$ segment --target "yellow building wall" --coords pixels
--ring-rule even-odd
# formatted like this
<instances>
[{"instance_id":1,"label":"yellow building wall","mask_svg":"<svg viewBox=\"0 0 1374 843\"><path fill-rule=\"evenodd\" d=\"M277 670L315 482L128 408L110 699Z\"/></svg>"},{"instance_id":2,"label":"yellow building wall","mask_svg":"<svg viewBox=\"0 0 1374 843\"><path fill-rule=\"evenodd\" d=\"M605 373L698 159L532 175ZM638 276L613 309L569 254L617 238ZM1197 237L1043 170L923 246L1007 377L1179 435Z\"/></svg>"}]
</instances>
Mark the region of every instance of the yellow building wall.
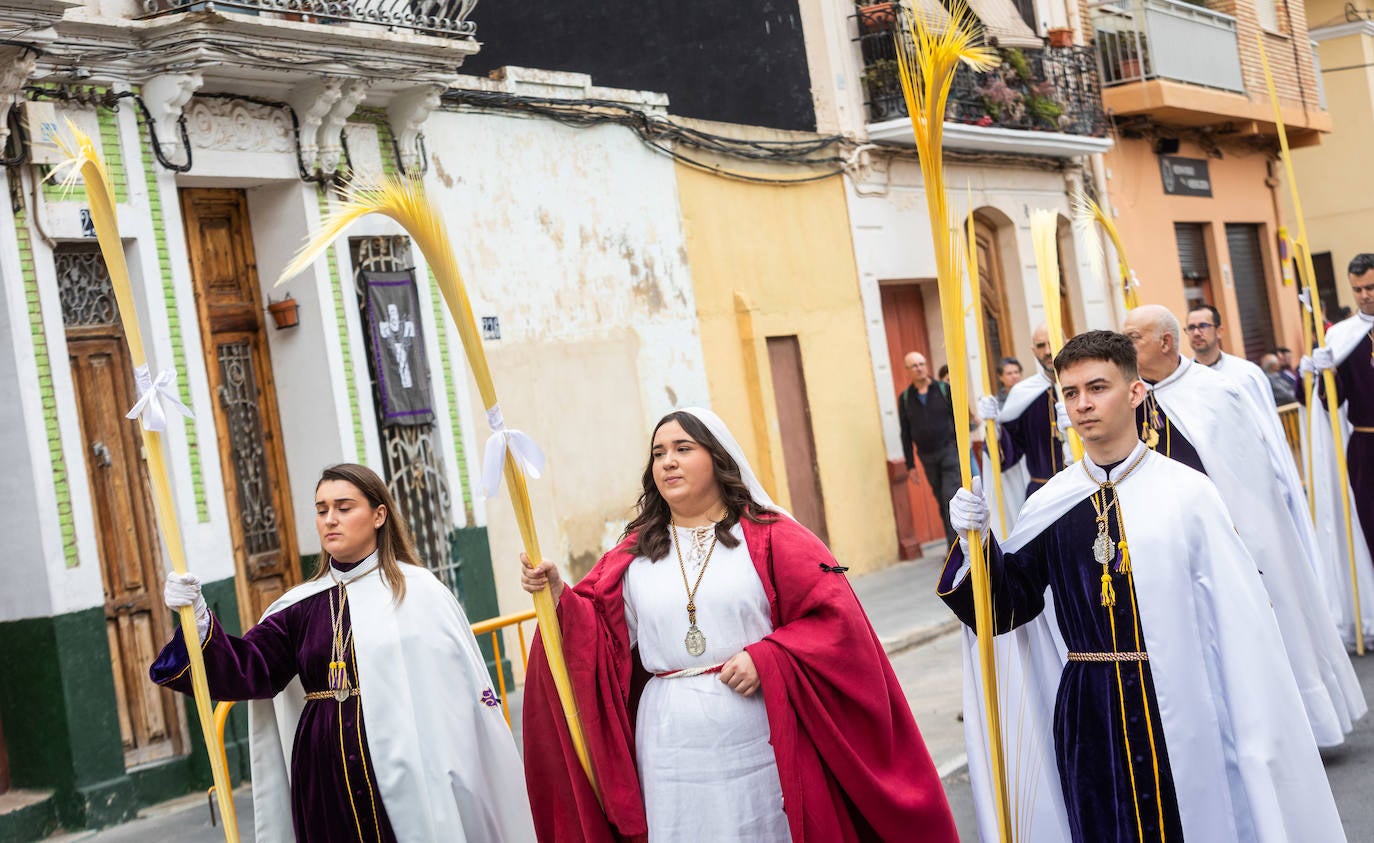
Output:
<instances>
[{"instance_id":1,"label":"yellow building wall","mask_svg":"<svg viewBox=\"0 0 1374 843\"><path fill-rule=\"evenodd\" d=\"M1317 147L1294 150L1293 162L1313 253L1331 252L1337 289L1344 304L1353 305L1345 270L1351 258L1359 253L1374 252L1374 169L1366 163L1374 141L1374 36L1355 33L1319 43L1322 68L1341 69L1323 74L1327 106L1334 122L1334 131ZM1285 214L1294 219L1291 201L1285 189ZM1329 4L1333 13L1340 12L1341 3ZM1323 15L1310 14L1314 21L1321 20Z\"/></svg>"},{"instance_id":2,"label":"yellow building wall","mask_svg":"<svg viewBox=\"0 0 1374 843\"><path fill-rule=\"evenodd\" d=\"M1270 182L1266 154L1224 147L1221 158L1208 159L1212 198L1165 195L1153 144L1144 139L1121 139L1105 156L1110 200L1117 213L1115 221L1139 281L1141 302L1166 306L1183 321L1186 316L1183 278L1173 223L1204 223L1211 288L1227 334L1226 350L1244 355L1234 281L1224 268L1231 265L1224 227L1229 223L1259 224L1276 345L1302 348L1296 288L1282 285L1277 249L1278 197ZM1209 158L1203 149L1184 141L1177 154L1184 157ZM1184 353L1191 357L1185 338Z\"/></svg>"},{"instance_id":3,"label":"yellow building wall","mask_svg":"<svg viewBox=\"0 0 1374 843\"><path fill-rule=\"evenodd\" d=\"M732 429L769 492L786 508L790 503L765 343L767 337L797 335L800 347L831 549L855 573L874 570L897 559L896 530L888 488L881 428L842 182L837 178L796 186L759 185L729 180L678 164L679 191L712 406Z\"/></svg>"}]
</instances>

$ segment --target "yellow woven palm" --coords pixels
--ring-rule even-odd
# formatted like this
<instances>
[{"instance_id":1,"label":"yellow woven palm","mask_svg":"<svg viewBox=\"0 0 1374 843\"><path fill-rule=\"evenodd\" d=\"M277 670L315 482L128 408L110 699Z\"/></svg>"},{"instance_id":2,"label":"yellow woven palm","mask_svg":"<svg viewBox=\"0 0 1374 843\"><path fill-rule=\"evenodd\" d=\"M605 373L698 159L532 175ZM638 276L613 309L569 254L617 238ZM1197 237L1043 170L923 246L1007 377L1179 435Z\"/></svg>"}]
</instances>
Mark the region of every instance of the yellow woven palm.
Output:
<instances>
[{"instance_id":1,"label":"yellow woven palm","mask_svg":"<svg viewBox=\"0 0 1374 843\"><path fill-rule=\"evenodd\" d=\"M54 139L68 158L51 173L68 190L79 181L84 183L98 244L106 264L133 367L145 366L147 362L117 220L115 199L105 164L91 139L68 120L67 128L71 141L59 134ZM183 541L180 533L161 432L146 429L140 425L156 517L173 569L179 573L187 573ZM196 646L187 646L194 699L207 748L217 746L219 742L201 649ZM239 838L228 772L221 755L210 751L209 760L227 843L237 843ZM194 609L188 606L178 612L185 642L198 641Z\"/></svg>"},{"instance_id":2,"label":"yellow woven palm","mask_svg":"<svg viewBox=\"0 0 1374 843\"><path fill-rule=\"evenodd\" d=\"M343 199L282 272L278 284L300 273L318 258L354 221L373 213L389 217L407 231L425 256L458 330L484 406L490 408L497 406L497 393L458 264L442 216L429 199L419 179L393 175L376 184L352 184ZM594 792L599 793L564 658L555 607L547 588L533 596L543 645L577 755ZM536 564L542 559L525 475L510 452L505 453L504 478L508 486L525 552Z\"/></svg>"},{"instance_id":3,"label":"yellow woven palm","mask_svg":"<svg viewBox=\"0 0 1374 843\"><path fill-rule=\"evenodd\" d=\"M981 27L962 0L949 3L950 23L943 29L932 29L917 15L904 15L905 27L895 34L900 76L921 168L933 245L949 369L949 381L963 486L969 488L972 480L969 447L969 391L965 305L959 259L961 235L958 224L950 215L943 160L943 127L951 84L961 64L980 71L992 68L1000 61L995 51L982 45ZM1005 843L1012 840L1000 717L990 583L980 535L975 531L969 534L971 570L979 661L983 679L984 707L1000 839Z\"/></svg>"}]
</instances>

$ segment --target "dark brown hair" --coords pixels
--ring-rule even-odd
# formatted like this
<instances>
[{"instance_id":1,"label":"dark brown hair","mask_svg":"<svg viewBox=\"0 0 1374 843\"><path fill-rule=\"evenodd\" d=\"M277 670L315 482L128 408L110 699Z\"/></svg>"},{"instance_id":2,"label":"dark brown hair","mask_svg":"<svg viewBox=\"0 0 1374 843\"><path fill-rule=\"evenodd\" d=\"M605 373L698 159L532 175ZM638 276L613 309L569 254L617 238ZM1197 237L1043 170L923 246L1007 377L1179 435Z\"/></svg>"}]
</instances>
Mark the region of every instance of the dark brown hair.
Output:
<instances>
[{"instance_id":1,"label":"dark brown hair","mask_svg":"<svg viewBox=\"0 0 1374 843\"><path fill-rule=\"evenodd\" d=\"M399 513L389 489L374 471L362 465L345 463L326 467L317 483L316 492L325 481L344 481L357 488L373 509L384 506L386 510L386 518L376 532L378 563L381 576L392 592L394 605L398 605L403 601L406 590L406 576L400 565L405 564L422 566L407 525ZM319 579L327 575L332 558L322 549L317 569L311 579Z\"/></svg>"},{"instance_id":2,"label":"dark brown hair","mask_svg":"<svg viewBox=\"0 0 1374 843\"><path fill-rule=\"evenodd\" d=\"M754 501L742 478L739 466L700 419L686 411L675 411L663 417L655 427L650 441L667 422L677 422L687 434L711 454L715 477L727 514L716 526L717 541L729 549L738 546L738 541L730 532L742 517L757 523L772 523L778 516ZM656 487L653 471L652 443L650 458L642 476L642 491L637 503L638 514L627 526L621 539L636 534L636 540L630 549L633 554L657 561L668 554L672 542L667 530L671 521L671 509Z\"/></svg>"},{"instance_id":3,"label":"dark brown hair","mask_svg":"<svg viewBox=\"0 0 1374 843\"><path fill-rule=\"evenodd\" d=\"M1128 382L1138 379L1138 365L1136 349L1130 339L1123 334L1104 330L1092 330L1067 340L1053 362L1057 374L1070 366L1086 360L1103 361L1116 365Z\"/></svg>"}]
</instances>

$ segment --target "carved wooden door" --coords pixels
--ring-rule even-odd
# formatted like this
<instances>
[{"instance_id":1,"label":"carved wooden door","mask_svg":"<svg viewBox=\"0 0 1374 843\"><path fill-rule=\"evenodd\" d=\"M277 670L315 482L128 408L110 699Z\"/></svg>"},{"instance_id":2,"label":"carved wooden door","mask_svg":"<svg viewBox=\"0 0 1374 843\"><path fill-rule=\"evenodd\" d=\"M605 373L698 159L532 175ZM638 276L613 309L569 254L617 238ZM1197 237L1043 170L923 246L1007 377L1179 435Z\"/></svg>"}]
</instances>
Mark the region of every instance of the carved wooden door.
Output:
<instances>
[{"instance_id":1,"label":"carved wooden door","mask_svg":"<svg viewBox=\"0 0 1374 843\"><path fill-rule=\"evenodd\" d=\"M161 553L138 426L124 417L135 400L132 368L104 262L94 244L59 247L55 255L71 371L73 377L95 518L119 725L127 767L167 758L181 751L181 721L175 695L148 680L147 668L170 635L171 622L159 596L162 574Z\"/></svg>"},{"instance_id":2,"label":"carved wooden door","mask_svg":"<svg viewBox=\"0 0 1374 843\"><path fill-rule=\"evenodd\" d=\"M235 189L187 189L180 192L205 360L214 406L219 451L236 562L236 589L243 627L254 625L268 605L299 580L299 559L278 412L245 194Z\"/></svg>"},{"instance_id":3,"label":"carved wooden door","mask_svg":"<svg viewBox=\"0 0 1374 843\"><path fill-rule=\"evenodd\" d=\"M975 231L984 335L987 344L984 363L990 373L993 390L1000 388L998 365L1004 357L1015 356L1015 346L1006 298L1005 284L996 229L979 218L975 218ZM1024 370L1028 372L1032 369L1027 366Z\"/></svg>"}]
</instances>

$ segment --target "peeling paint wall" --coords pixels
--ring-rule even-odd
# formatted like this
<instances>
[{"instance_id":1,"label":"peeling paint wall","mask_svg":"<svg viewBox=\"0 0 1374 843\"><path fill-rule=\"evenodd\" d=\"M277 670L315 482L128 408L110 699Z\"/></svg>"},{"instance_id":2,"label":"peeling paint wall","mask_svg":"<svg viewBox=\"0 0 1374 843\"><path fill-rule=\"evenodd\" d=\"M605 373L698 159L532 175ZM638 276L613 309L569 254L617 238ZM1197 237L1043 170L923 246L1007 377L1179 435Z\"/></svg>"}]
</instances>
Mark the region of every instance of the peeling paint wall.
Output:
<instances>
[{"instance_id":1,"label":"peeling paint wall","mask_svg":"<svg viewBox=\"0 0 1374 843\"><path fill-rule=\"evenodd\" d=\"M578 577L612 545L632 512L653 423L673 407L706 403L709 398L672 162L646 148L634 134L613 125L579 130L548 120L468 110L433 113L425 128L429 157L428 188L447 219L477 318L498 316L501 337L486 344L506 422L531 434L549 457L547 472L531 486L542 551ZM503 610L524 609L529 598L519 591L517 571L520 543L504 490L486 508L494 568ZM521 71L500 82L466 78L460 86L560 95L663 104L662 96L596 88L582 75ZM455 357L456 373L467 382L480 420L480 403L462 357Z\"/></svg>"},{"instance_id":2,"label":"peeling paint wall","mask_svg":"<svg viewBox=\"0 0 1374 843\"><path fill-rule=\"evenodd\" d=\"M678 177L713 405L739 439L752 464L760 466L760 440L769 444L779 502L787 506L787 484L766 353L760 364L766 430L761 438L750 405L751 386L736 312L735 293L742 292L754 309L754 328L759 345L768 337L796 335L800 345L831 550L857 573L876 569L897 558L896 533L889 496L882 437L842 181L836 178L799 186L766 186L727 180L679 165Z\"/></svg>"}]
</instances>

